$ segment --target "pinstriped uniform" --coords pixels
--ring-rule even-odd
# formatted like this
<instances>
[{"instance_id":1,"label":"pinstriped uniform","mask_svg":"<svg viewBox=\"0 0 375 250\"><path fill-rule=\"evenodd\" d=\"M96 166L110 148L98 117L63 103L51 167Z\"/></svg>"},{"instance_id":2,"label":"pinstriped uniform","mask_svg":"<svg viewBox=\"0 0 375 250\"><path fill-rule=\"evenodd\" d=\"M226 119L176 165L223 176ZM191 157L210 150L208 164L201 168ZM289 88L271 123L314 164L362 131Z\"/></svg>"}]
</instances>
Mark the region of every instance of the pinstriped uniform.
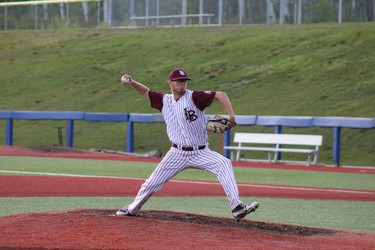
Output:
<instances>
[{"instance_id":1,"label":"pinstriped uniform","mask_svg":"<svg viewBox=\"0 0 375 250\"><path fill-rule=\"evenodd\" d=\"M134 201L128 207L130 213L137 214L143 205L154 193L158 191L172 178L184 169L190 168L194 168L208 171L216 175L226 194L229 202L230 208L233 209L240 203L238 188L233 173L231 161L217 152L213 151L208 148L208 137L206 129L206 119L203 110L212 103L216 92L207 92L186 90L185 94L177 101L175 101L172 94L157 93L149 90L151 106L161 111L163 115L167 128L167 133L171 143L176 145L170 149L148 179L142 185ZM193 151L185 151L180 147L194 147ZM204 149L198 149L198 146L204 146Z\"/></svg>"},{"instance_id":2,"label":"pinstriped uniform","mask_svg":"<svg viewBox=\"0 0 375 250\"><path fill-rule=\"evenodd\" d=\"M207 136L204 112L198 109L192 100L192 91L187 90L185 94L177 101L175 101L172 95L164 95L163 102L163 108L162 110L163 116L167 125L167 133L169 137L170 141L178 145L189 146L193 146L206 145L208 142L208 136Z\"/></svg>"}]
</instances>

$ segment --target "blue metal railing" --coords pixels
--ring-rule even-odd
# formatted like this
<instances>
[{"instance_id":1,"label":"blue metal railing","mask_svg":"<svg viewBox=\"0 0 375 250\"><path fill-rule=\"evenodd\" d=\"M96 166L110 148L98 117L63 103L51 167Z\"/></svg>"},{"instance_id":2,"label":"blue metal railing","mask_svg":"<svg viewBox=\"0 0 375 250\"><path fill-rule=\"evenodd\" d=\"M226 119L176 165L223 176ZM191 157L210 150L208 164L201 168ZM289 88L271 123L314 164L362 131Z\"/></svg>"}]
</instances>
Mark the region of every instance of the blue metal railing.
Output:
<instances>
[{"instance_id":1,"label":"blue metal railing","mask_svg":"<svg viewBox=\"0 0 375 250\"><path fill-rule=\"evenodd\" d=\"M66 145L73 148L74 140L74 121L81 120L91 122L127 122L126 152L134 152L134 123L151 123L164 122L162 114L158 113L154 114L124 113L97 113L70 111L0 111L0 119L6 120L6 138L5 145L13 145L13 132L14 120L66 120ZM237 126L259 126L274 127L275 133L282 133L282 127L305 128L312 127L333 128L333 142L332 157L337 166L340 164L340 154L341 128L366 129L375 129L375 118L338 117L315 117L293 116L265 116L243 115L236 116ZM230 145L230 130L224 133L224 146ZM224 156L229 157L230 152L227 150L223 151Z\"/></svg>"}]
</instances>

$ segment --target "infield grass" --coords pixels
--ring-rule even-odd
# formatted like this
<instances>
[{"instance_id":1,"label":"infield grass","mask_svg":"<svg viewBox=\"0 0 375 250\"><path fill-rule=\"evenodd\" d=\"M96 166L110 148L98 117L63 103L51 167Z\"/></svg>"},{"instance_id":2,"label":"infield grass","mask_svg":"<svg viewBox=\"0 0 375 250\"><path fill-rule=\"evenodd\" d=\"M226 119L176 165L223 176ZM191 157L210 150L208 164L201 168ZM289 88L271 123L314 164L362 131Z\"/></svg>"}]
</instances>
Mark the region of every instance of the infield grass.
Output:
<instances>
[{"instance_id":1,"label":"infield grass","mask_svg":"<svg viewBox=\"0 0 375 250\"><path fill-rule=\"evenodd\" d=\"M20 171L12 174L21 175L28 175L23 172L36 172L36 176L38 172L56 174L94 175L95 176L108 176L127 177L148 178L158 163L133 162L74 159L27 157L22 157L2 156L0 158L0 175L9 175L13 173L9 172L1 172L3 170ZM252 168L235 167L234 172L237 182L241 183L272 184L298 186L306 186L326 188L344 188L364 190L375 190L375 175L344 173L321 172L311 171ZM175 178L178 179L201 180L207 180L216 181L216 177L210 173L198 170L189 169L178 174Z\"/></svg>"},{"instance_id":2,"label":"infield grass","mask_svg":"<svg viewBox=\"0 0 375 250\"><path fill-rule=\"evenodd\" d=\"M375 207L375 202L341 201L313 200L295 199L286 199L255 197L241 197L245 201L249 201L258 200L261 204L259 210L246 218L259 221L323 228L369 232L375 232L375 223L372 218ZM116 210L131 202L134 197L5 197L1 197L0 200L1 205L0 216L5 216L15 214L35 212L43 212L76 209L111 209ZM225 197L152 197L143 207L144 210L163 210L201 214L211 216L225 217L232 218L227 201Z\"/></svg>"}]
</instances>

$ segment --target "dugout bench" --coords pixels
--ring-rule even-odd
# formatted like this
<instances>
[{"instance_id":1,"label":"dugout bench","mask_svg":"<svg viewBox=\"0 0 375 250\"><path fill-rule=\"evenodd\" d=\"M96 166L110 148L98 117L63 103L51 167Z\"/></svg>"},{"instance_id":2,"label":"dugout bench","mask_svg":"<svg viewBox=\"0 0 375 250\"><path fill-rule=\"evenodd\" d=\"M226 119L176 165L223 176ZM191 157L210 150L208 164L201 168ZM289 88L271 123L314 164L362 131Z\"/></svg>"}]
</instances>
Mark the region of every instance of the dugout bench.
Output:
<instances>
[{"instance_id":1,"label":"dugout bench","mask_svg":"<svg viewBox=\"0 0 375 250\"><path fill-rule=\"evenodd\" d=\"M321 135L286 134L257 133L246 133L238 132L235 133L233 142L238 144L234 146L224 146L224 149L229 150L231 160L240 161L255 161L255 159L247 159L241 158L241 151L262 151L267 153L269 163L276 163L280 162L278 155L281 153L300 153L307 154L307 165L310 166L311 164L316 165L317 163L319 148L322 144L323 136ZM284 145L289 147L282 148L283 144ZM234 159L235 152L236 154Z\"/></svg>"}]
</instances>

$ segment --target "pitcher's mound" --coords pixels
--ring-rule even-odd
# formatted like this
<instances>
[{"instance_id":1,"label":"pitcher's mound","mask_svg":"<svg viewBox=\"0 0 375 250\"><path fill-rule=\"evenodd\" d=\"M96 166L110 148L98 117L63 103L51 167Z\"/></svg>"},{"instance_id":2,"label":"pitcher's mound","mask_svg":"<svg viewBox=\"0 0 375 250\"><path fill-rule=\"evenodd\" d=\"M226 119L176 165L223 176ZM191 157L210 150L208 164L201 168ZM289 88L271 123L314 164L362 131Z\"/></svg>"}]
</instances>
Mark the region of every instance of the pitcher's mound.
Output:
<instances>
[{"instance_id":1,"label":"pitcher's mound","mask_svg":"<svg viewBox=\"0 0 375 250\"><path fill-rule=\"evenodd\" d=\"M341 231L253 221L246 219L237 222L233 219L167 211L142 211L138 217L114 216L116 210L92 209L81 209L75 210L24 214L0 217L0 246L5 248L70 249L165 249L171 248L190 249L239 249L243 248L262 249L283 249L287 248L314 249L320 248L329 249L369 249L375 245L374 234L366 233Z\"/></svg>"}]
</instances>

